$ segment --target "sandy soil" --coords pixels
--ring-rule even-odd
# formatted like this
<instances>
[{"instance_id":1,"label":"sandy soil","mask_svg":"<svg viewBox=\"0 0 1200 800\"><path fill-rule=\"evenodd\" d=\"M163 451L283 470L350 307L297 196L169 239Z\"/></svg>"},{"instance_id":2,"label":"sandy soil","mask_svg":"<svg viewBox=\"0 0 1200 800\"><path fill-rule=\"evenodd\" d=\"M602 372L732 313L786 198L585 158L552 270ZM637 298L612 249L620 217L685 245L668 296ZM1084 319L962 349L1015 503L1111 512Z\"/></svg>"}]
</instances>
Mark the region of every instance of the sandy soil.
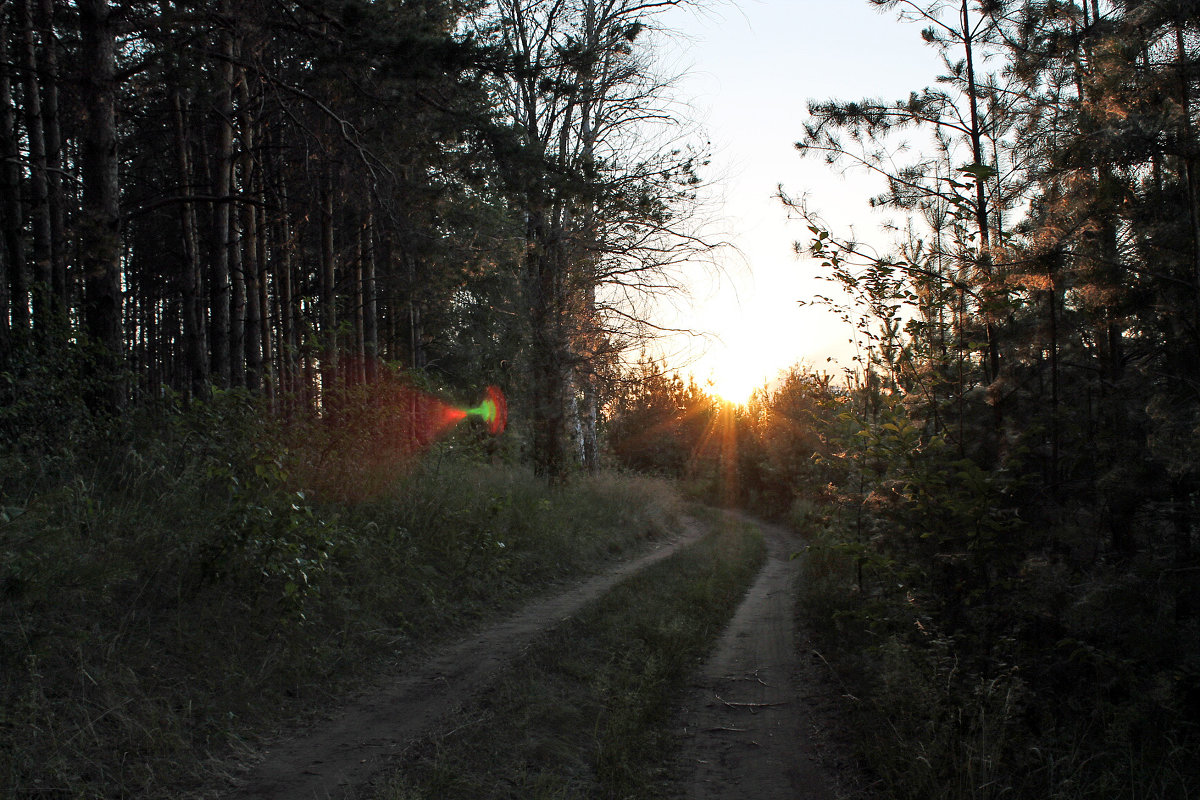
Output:
<instances>
[{"instance_id":1,"label":"sandy soil","mask_svg":"<svg viewBox=\"0 0 1200 800\"><path fill-rule=\"evenodd\" d=\"M698 539L700 528L690 523L677 538L658 544L654 550L591 579L533 603L506 620L490 626L391 676L383 685L348 702L333 717L300 734L279 741L262 754L258 763L225 796L232 799L306 800L349 797L387 767L390 759L416 738L437 731L452 721L454 711L473 695L486 688L497 672L523 651L537 635L578 612L587 603L602 596L612 585Z\"/></svg>"},{"instance_id":2,"label":"sandy soil","mask_svg":"<svg viewBox=\"0 0 1200 800\"><path fill-rule=\"evenodd\" d=\"M681 704L677 725L683 744L675 770L687 800L829 800L861 795L860 784L837 732L841 722L836 690L830 686L823 665L796 622L796 582L801 561L791 558L803 546L793 533L757 521L768 543L768 560Z\"/></svg>"}]
</instances>

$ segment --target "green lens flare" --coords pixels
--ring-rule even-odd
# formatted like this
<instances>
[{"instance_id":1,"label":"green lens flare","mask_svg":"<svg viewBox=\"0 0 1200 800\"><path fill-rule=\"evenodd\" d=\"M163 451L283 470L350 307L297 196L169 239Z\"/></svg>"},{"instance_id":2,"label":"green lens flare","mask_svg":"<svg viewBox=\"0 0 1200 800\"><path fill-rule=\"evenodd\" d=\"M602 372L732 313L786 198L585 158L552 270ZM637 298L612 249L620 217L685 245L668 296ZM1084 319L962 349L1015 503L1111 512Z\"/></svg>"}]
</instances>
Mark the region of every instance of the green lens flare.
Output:
<instances>
[{"instance_id":1,"label":"green lens flare","mask_svg":"<svg viewBox=\"0 0 1200 800\"><path fill-rule=\"evenodd\" d=\"M489 399L483 401L480 405L466 410L467 415L478 416L490 425L497 419L498 412L496 403Z\"/></svg>"},{"instance_id":2,"label":"green lens flare","mask_svg":"<svg viewBox=\"0 0 1200 800\"><path fill-rule=\"evenodd\" d=\"M505 429L507 422L507 405L505 397L499 388L495 386L489 386L484 400L476 407L465 410L466 414L482 418L487 425L490 432L494 435L501 433Z\"/></svg>"}]
</instances>

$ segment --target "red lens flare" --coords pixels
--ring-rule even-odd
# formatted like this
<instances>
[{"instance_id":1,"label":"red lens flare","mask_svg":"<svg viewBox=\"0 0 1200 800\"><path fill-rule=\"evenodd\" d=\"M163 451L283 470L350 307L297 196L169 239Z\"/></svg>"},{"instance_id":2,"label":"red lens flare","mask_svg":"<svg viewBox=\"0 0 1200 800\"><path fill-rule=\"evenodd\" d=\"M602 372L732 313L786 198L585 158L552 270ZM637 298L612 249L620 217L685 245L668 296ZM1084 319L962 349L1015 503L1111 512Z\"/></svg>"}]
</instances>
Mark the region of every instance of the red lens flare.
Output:
<instances>
[{"instance_id":1,"label":"red lens flare","mask_svg":"<svg viewBox=\"0 0 1200 800\"><path fill-rule=\"evenodd\" d=\"M487 388L486 397L482 405L489 407L490 413L484 417L488 425L489 432L494 435L498 435L505 430L507 422L507 403L504 395L498 387L492 385Z\"/></svg>"},{"instance_id":2,"label":"red lens flare","mask_svg":"<svg viewBox=\"0 0 1200 800\"><path fill-rule=\"evenodd\" d=\"M430 442L443 435L460 422L470 416L479 417L486 424L490 434L499 435L505 430L507 423L507 403L503 392L493 384L487 388L484 398L477 407L467 408L450 405L431 394L412 389L400 394L407 395L405 402L411 410L412 421L420 439Z\"/></svg>"},{"instance_id":3,"label":"red lens flare","mask_svg":"<svg viewBox=\"0 0 1200 800\"><path fill-rule=\"evenodd\" d=\"M319 494L352 502L366 501L385 492L414 467L432 446L469 417L478 417L493 437L506 430L507 404L503 392L496 386L488 386L478 406L455 405L380 364L348 362L341 364L347 376L357 377L315 397L322 422L310 453L294 468L297 481ZM302 435L312 437L312 432L299 427Z\"/></svg>"}]
</instances>

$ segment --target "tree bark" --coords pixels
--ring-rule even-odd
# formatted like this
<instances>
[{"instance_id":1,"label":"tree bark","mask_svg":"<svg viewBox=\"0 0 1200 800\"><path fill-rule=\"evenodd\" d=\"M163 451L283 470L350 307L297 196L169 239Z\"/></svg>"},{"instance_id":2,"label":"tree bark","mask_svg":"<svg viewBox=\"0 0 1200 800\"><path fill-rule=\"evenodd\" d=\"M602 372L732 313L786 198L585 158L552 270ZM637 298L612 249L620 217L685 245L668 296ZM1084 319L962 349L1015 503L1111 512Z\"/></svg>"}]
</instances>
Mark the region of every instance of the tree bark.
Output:
<instances>
[{"instance_id":1,"label":"tree bark","mask_svg":"<svg viewBox=\"0 0 1200 800\"><path fill-rule=\"evenodd\" d=\"M242 388L246 386L246 288L243 261L243 240L238 209L233 207L229 217L228 240L229 266L231 290L231 313L229 329L230 386Z\"/></svg>"},{"instance_id":2,"label":"tree bark","mask_svg":"<svg viewBox=\"0 0 1200 800\"><path fill-rule=\"evenodd\" d=\"M260 203L244 203L241 208L243 238L242 255L242 269L244 284L244 318L245 386L252 391L259 391L262 387L263 358L261 274L258 210ZM241 192L248 197L260 199L255 170L255 138L250 108L251 99L246 69L238 69L239 114L241 149L240 158Z\"/></svg>"},{"instance_id":3,"label":"tree bark","mask_svg":"<svg viewBox=\"0 0 1200 800\"><path fill-rule=\"evenodd\" d=\"M321 364L321 394L324 402L328 400L336 382L338 374L336 287L336 261L334 245L334 229L332 177L326 173L320 193L320 233L321 237L320 290L321 338L322 343Z\"/></svg>"},{"instance_id":4,"label":"tree bark","mask_svg":"<svg viewBox=\"0 0 1200 800\"><path fill-rule=\"evenodd\" d=\"M65 321L70 302L67 273L67 252L64 200L62 182L62 139L59 110L58 82L59 78L58 41L55 33L53 0L39 0L38 24L41 32L42 54L42 112L46 156L50 231L51 284L52 293L51 310L55 319Z\"/></svg>"},{"instance_id":5,"label":"tree bark","mask_svg":"<svg viewBox=\"0 0 1200 800\"><path fill-rule=\"evenodd\" d=\"M267 397L273 399L275 394L275 390L272 366L271 309L271 297L269 289L268 236L269 231L264 201L265 165L260 162L257 171L255 196L260 200L253 207L255 226L255 234L252 238L255 248L255 256L257 280L257 304L259 321L257 338L259 349L260 379L262 390Z\"/></svg>"},{"instance_id":6,"label":"tree bark","mask_svg":"<svg viewBox=\"0 0 1200 800\"><path fill-rule=\"evenodd\" d=\"M26 274L22 218L20 155L17 142L13 135L15 128L15 111L11 88L10 60L8 50L8 15L0 10L0 213L0 234L3 238L2 250L4 306L0 310L0 355L4 355L10 347L13 334L20 336L28 331L30 323L28 289Z\"/></svg>"},{"instance_id":7,"label":"tree bark","mask_svg":"<svg viewBox=\"0 0 1200 800\"><path fill-rule=\"evenodd\" d=\"M355 244L355 252L352 293L352 328L354 355L347 367L346 382L353 384L361 384L365 382L364 287L364 268L363 264L366 251L365 238L366 224L359 227Z\"/></svg>"},{"instance_id":8,"label":"tree bark","mask_svg":"<svg viewBox=\"0 0 1200 800\"><path fill-rule=\"evenodd\" d=\"M38 45L31 0L20 0L17 9L21 19L22 65L24 76L24 117L30 164L29 184L30 216L33 245L33 326L39 340L47 342L52 324L51 235L46 150L39 79Z\"/></svg>"},{"instance_id":9,"label":"tree bark","mask_svg":"<svg viewBox=\"0 0 1200 800\"><path fill-rule=\"evenodd\" d=\"M222 32L220 36L221 57L215 70L217 83L216 109L217 133L214 158L213 192L218 199L214 203L212 225L212 241L213 253L210 282L211 300L211 327L212 371L218 386L229 387L231 380L230 343L231 321L230 294L230 202L226 199L230 193L233 155L232 105L234 44L231 32ZM218 14L224 15L229 13L229 0L222 0L218 7Z\"/></svg>"},{"instance_id":10,"label":"tree bark","mask_svg":"<svg viewBox=\"0 0 1200 800\"><path fill-rule=\"evenodd\" d=\"M124 405L124 386L115 376L122 359L124 347L121 284L121 239L119 197L119 166L116 129L116 37L108 0L77 0L81 41L81 99L88 121L83 132L81 146L82 205L80 230L82 263L85 280L84 317L87 333L104 351L114 376L109 379L104 402L112 409Z\"/></svg>"},{"instance_id":11,"label":"tree bark","mask_svg":"<svg viewBox=\"0 0 1200 800\"><path fill-rule=\"evenodd\" d=\"M184 202L179 205L180 222L184 259L183 268L180 275L182 306L182 328L185 370L190 394L196 398L206 398L209 392L209 376L203 322L202 287L195 206L192 202ZM189 194L193 183L183 97L179 86L174 86L171 92L176 151L176 165L180 190L185 195Z\"/></svg>"},{"instance_id":12,"label":"tree bark","mask_svg":"<svg viewBox=\"0 0 1200 800\"><path fill-rule=\"evenodd\" d=\"M373 211L368 211L365 235L366 240L363 289L364 301L363 314L364 352L366 360L366 370L365 377L368 383L374 383L378 377L379 342L378 329L376 273L375 222Z\"/></svg>"},{"instance_id":13,"label":"tree bark","mask_svg":"<svg viewBox=\"0 0 1200 800\"><path fill-rule=\"evenodd\" d=\"M298 390L297 354L299 350L295 304L293 293L292 239L286 178L281 171L278 177L278 182L281 210L277 223L279 230L277 247L280 263L276 273L279 310L279 323L281 338L279 349L280 378L282 389L289 394Z\"/></svg>"},{"instance_id":14,"label":"tree bark","mask_svg":"<svg viewBox=\"0 0 1200 800\"><path fill-rule=\"evenodd\" d=\"M403 256L406 265L407 285L407 310L409 334L409 354L410 368L416 370L423 369L425 365L425 358L423 338L423 325L420 305L417 300L417 258L410 253L404 252Z\"/></svg>"},{"instance_id":15,"label":"tree bark","mask_svg":"<svg viewBox=\"0 0 1200 800\"><path fill-rule=\"evenodd\" d=\"M533 429L533 456L535 472L552 483L560 483L566 476L564 395L566 382L563 343L562 272L565 255L550 223L547 211L532 212L527 241L531 242L527 258L529 310L532 334L531 338Z\"/></svg>"}]
</instances>

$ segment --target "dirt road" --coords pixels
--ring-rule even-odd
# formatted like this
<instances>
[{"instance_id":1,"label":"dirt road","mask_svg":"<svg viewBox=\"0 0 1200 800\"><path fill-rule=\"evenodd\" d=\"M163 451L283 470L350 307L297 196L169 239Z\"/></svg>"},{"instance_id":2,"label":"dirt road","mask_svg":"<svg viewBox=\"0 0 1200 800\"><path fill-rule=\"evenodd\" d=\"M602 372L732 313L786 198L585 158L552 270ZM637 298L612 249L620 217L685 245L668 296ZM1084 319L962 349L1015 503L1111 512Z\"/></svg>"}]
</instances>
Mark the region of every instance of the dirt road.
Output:
<instances>
[{"instance_id":1,"label":"dirt road","mask_svg":"<svg viewBox=\"0 0 1200 800\"><path fill-rule=\"evenodd\" d=\"M820 755L816 745L825 721L819 709L806 700L815 677L806 652L798 655L795 619L795 582L800 562L789 557L802 547L794 535L781 528L759 523L768 544L768 559L681 706L679 725L685 743L676 768L688 800L830 800L841 795L838 778Z\"/></svg>"},{"instance_id":2,"label":"dirt road","mask_svg":"<svg viewBox=\"0 0 1200 800\"><path fill-rule=\"evenodd\" d=\"M677 538L661 543L652 551L550 597L534 602L503 622L491 626L449 647L344 706L333 718L300 735L278 742L226 797L235 800L307 800L348 797L388 766L388 761L409 742L444 725L458 706L486 687L494 675L521 652L540 633L578 612L587 603L598 598L622 579L658 561L696 540L701 530L691 522Z\"/></svg>"}]
</instances>

